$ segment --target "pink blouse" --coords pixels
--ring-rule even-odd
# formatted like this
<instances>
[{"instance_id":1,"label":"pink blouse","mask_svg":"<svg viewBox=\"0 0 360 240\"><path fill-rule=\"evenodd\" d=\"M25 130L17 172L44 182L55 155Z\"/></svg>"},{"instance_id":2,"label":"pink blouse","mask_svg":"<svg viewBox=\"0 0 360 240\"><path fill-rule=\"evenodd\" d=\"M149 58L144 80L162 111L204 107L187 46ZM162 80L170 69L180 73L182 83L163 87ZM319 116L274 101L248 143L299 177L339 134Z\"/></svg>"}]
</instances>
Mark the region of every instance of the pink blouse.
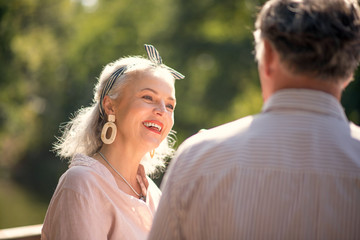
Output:
<instances>
[{"instance_id":1,"label":"pink blouse","mask_svg":"<svg viewBox=\"0 0 360 240\"><path fill-rule=\"evenodd\" d=\"M152 225L153 217L159 201L161 194L159 189L152 180L148 178L149 184L147 191L146 202L125 193L119 189L113 176L106 167L96 160L87 156L78 154L75 158L69 169L64 173L60 179L47 211L43 226L41 239L45 240L68 239L66 240L92 239L96 240L107 239L146 239Z\"/></svg>"}]
</instances>

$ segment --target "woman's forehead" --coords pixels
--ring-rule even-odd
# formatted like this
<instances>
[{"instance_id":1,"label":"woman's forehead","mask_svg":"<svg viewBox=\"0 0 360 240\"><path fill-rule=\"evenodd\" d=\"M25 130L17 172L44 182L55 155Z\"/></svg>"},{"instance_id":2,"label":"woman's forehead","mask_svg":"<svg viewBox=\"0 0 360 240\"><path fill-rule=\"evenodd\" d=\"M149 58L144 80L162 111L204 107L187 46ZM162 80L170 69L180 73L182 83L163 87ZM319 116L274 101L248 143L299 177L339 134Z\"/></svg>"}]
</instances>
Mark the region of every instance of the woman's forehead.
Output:
<instances>
[{"instance_id":1,"label":"woman's forehead","mask_svg":"<svg viewBox=\"0 0 360 240\"><path fill-rule=\"evenodd\" d=\"M167 94L174 98L175 98L175 88L174 83L175 81L171 74L169 74L165 71L146 71L139 73L135 74L131 80L132 81L129 81L127 85L135 91L137 92L146 89L151 89L158 93Z\"/></svg>"}]
</instances>

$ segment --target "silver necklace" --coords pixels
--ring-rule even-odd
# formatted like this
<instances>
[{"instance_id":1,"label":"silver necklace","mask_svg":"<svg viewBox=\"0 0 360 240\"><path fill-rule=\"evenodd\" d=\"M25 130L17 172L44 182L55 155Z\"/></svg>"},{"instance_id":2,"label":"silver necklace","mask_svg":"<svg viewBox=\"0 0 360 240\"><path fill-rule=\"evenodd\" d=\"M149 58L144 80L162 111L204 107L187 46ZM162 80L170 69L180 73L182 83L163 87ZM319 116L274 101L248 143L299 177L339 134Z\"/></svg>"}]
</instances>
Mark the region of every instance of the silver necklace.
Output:
<instances>
[{"instance_id":1,"label":"silver necklace","mask_svg":"<svg viewBox=\"0 0 360 240\"><path fill-rule=\"evenodd\" d=\"M122 179L131 189L139 198L141 200L146 201L146 195L145 197L142 193L140 194L138 193L124 177L113 167L101 152L100 151L98 152L99 154L103 159Z\"/></svg>"}]
</instances>

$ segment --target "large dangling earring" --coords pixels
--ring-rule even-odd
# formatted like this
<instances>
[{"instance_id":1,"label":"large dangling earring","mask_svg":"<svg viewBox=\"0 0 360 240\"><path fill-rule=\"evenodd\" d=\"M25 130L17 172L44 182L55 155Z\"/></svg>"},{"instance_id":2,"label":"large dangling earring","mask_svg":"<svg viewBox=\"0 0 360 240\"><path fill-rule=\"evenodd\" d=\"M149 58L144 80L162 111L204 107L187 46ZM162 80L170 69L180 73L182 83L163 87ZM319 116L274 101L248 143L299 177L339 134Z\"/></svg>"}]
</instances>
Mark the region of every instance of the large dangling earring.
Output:
<instances>
[{"instance_id":1,"label":"large dangling earring","mask_svg":"<svg viewBox=\"0 0 360 240\"><path fill-rule=\"evenodd\" d=\"M154 149L149 152L151 159L153 158L155 153L155 149Z\"/></svg>"},{"instance_id":2,"label":"large dangling earring","mask_svg":"<svg viewBox=\"0 0 360 240\"><path fill-rule=\"evenodd\" d=\"M108 115L108 121L103 127L101 134L101 139L104 144L110 144L114 142L116 136L117 130L117 128L114 122L115 122L115 115L110 115L112 114ZM107 134L109 127L111 130L111 134L109 138L107 138Z\"/></svg>"}]
</instances>

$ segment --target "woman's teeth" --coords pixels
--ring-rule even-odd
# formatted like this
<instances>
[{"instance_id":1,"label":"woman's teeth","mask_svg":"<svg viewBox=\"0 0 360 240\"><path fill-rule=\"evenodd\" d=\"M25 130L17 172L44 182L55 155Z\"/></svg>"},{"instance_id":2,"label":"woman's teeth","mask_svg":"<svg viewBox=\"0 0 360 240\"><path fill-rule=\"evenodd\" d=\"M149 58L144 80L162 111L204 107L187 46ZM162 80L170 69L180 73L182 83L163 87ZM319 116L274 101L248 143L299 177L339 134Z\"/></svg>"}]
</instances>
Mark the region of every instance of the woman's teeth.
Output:
<instances>
[{"instance_id":1,"label":"woman's teeth","mask_svg":"<svg viewBox=\"0 0 360 240\"><path fill-rule=\"evenodd\" d=\"M155 128L160 132L162 128L157 124L150 122L144 122L144 125L149 128L151 127Z\"/></svg>"}]
</instances>

